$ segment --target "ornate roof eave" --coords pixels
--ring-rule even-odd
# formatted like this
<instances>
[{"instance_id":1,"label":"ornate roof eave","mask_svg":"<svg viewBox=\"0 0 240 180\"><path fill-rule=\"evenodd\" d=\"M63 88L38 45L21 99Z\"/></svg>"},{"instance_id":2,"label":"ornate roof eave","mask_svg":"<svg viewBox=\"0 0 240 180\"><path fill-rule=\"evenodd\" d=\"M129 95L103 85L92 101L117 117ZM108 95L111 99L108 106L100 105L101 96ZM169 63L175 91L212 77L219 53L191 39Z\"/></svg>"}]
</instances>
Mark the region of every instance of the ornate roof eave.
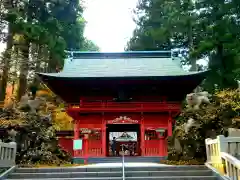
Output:
<instances>
[{"instance_id":1,"label":"ornate roof eave","mask_svg":"<svg viewBox=\"0 0 240 180\"><path fill-rule=\"evenodd\" d=\"M66 73L35 73L44 81L48 79L56 79L60 80L60 79L64 80L71 79L80 79L78 80L85 79L89 79L87 80L96 79L142 79L146 78L155 79L159 79L159 80L167 78L182 78L187 77L202 76L203 80L206 77L209 71L203 71L199 72L188 72L176 75L158 76L149 76L145 75L139 76L121 76L115 75L117 76L93 77L95 76L89 77L85 77L74 75L76 76L69 75Z\"/></svg>"},{"instance_id":2,"label":"ornate roof eave","mask_svg":"<svg viewBox=\"0 0 240 180\"><path fill-rule=\"evenodd\" d=\"M129 84L139 84L137 85L143 84L144 89L148 83L151 87L151 83L161 87L160 91L165 92L164 96L173 96L171 95L178 96L181 100L186 94L190 93L206 78L208 71L204 72L190 73L184 75L176 76L160 76L150 77L146 76L138 77L90 77L83 78L77 77L65 77L57 75L57 73L53 74L42 73L38 73L38 75L43 82L57 95L61 97L66 103L75 103L79 101L79 97L89 90L93 87L97 86L105 88L108 88L104 85L110 83L116 84L121 83L121 80L129 80ZM174 89L176 90L177 87L177 94L172 94Z\"/></svg>"}]
</instances>

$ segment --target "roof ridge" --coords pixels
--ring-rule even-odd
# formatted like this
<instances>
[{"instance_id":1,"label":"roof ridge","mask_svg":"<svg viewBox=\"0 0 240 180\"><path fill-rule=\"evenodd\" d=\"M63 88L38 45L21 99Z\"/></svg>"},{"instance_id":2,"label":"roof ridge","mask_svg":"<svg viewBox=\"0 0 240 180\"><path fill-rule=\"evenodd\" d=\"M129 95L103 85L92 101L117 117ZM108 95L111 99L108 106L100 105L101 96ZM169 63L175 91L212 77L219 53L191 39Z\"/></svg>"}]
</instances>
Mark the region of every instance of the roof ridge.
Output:
<instances>
[{"instance_id":1,"label":"roof ridge","mask_svg":"<svg viewBox=\"0 0 240 180\"><path fill-rule=\"evenodd\" d=\"M77 59L85 59L94 58L101 59L112 58L110 59L119 58L140 58L147 57L156 58L163 57L167 58L168 57L172 57L172 51L170 50L168 51L135 51L117 52L93 52L75 51L66 51L68 58Z\"/></svg>"}]
</instances>

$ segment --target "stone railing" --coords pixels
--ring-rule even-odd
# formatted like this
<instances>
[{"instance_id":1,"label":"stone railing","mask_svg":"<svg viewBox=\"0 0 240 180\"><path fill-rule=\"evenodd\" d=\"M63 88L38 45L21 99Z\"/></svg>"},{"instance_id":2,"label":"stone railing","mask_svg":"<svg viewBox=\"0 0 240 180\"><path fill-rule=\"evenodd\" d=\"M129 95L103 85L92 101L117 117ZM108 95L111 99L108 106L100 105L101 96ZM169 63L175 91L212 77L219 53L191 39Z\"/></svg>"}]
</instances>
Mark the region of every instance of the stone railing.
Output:
<instances>
[{"instance_id":1,"label":"stone railing","mask_svg":"<svg viewBox=\"0 0 240 180\"><path fill-rule=\"evenodd\" d=\"M231 155L227 153L223 152L221 152L221 156L223 161L224 169L225 172L224 173L225 176L232 180L240 180L240 161L238 159Z\"/></svg>"},{"instance_id":2,"label":"stone railing","mask_svg":"<svg viewBox=\"0 0 240 180\"><path fill-rule=\"evenodd\" d=\"M236 180L240 180L240 160L237 159L240 157L240 137L224 137L222 134L215 139L206 139L205 142L206 146L207 162L209 164L218 170L220 174L226 176L231 179Z\"/></svg>"},{"instance_id":3,"label":"stone railing","mask_svg":"<svg viewBox=\"0 0 240 180\"><path fill-rule=\"evenodd\" d=\"M16 155L17 146L15 142L6 143L0 142L0 167L10 167L15 165L15 161Z\"/></svg>"}]
</instances>

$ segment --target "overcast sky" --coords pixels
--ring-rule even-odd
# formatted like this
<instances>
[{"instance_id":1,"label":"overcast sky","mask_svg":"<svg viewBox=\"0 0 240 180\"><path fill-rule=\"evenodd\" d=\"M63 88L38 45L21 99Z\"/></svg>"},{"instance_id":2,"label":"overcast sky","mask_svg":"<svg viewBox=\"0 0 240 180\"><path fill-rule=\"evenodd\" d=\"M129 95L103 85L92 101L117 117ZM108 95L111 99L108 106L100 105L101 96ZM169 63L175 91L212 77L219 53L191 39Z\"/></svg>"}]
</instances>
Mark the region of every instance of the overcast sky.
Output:
<instances>
[{"instance_id":1,"label":"overcast sky","mask_svg":"<svg viewBox=\"0 0 240 180\"><path fill-rule=\"evenodd\" d=\"M138 0L86 0L86 3L83 5L87 8L84 11L84 17L87 21L87 25L85 31L85 36L96 43L100 47L101 51L106 52L116 52L123 51L128 39L130 38L135 27L135 24L132 19L133 15L133 10L136 6Z\"/></svg>"},{"instance_id":2,"label":"overcast sky","mask_svg":"<svg viewBox=\"0 0 240 180\"><path fill-rule=\"evenodd\" d=\"M123 51L128 39L130 38L135 27L135 24L132 19L133 14L132 12L136 5L139 0L85 0L84 7L85 5L84 16L85 20L86 18L87 23L84 34L89 39L96 43L100 47L101 51L106 52L116 52ZM5 49L5 44L0 43L0 53Z\"/></svg>"}]
</instances>

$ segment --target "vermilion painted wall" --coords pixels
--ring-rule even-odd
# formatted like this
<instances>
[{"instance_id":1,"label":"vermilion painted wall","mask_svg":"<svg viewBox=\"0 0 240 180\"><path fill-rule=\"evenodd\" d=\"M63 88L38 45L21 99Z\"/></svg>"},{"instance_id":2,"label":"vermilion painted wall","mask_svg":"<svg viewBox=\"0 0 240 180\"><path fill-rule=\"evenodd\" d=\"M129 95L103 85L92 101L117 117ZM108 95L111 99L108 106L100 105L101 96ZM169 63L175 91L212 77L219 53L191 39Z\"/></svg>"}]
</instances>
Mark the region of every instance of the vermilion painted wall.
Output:
<instances>
[{"instance_id":1,"label":"vermilion painted wall","mask_svg":"<svg viewBox=\"0 0 240 180\"><path fill-rule=\"evenodd\" d=\"M88 129L95 128L102 128L102 115L100 114L92 114L88 115L79 117L80 125L79 123L80 128L90 128Z\"/></svg>"},{"instance_id":2,"label":"vermilion painted wall","mask_svg":"<svg viewBox=\"0 0 240 180\"><path fill-rule=\"evenodd\" d=\"M166 128L167 130L168 125L168 121L169 115L167 114L160 113L152 114L148 113L150 114L144 114L144 124L145 128L149 127L160 128Z\"/></svg>"},{"instance_id":3,"label":"vermilion painted wall","mask_svg":"<svg viewBox=\"0 0 240 180\"><path fill-rule=\"evenodd\" d=\"M141 126L141 131L144 131L140 139L145 139L141 141L141 146L143 150L141 153L142 156L167 156L167 144L166 137L163 137L157 140L152 140L146 139L145 132L146 130L153 129L163 128L169 130L169 128L173 128L168 124L169 120L169 114L165 113L146 113L142 114L138 113L107 113L103 114L89 114L84 116L80 116L79 123L79 128L98 129L102 130L106 125L110 121L121 116L126 116L134 120L138 120ZM93 140L88 140L88 146L87 144L88 153L87 157L102 157L106 156L106 151L102 150L107 146L103 143L109 143L102 140L104 139L95 139ZM73 139L61 137L59 141L60 146L65 150L73 154ZM86 154L86 149L79 151L78 156L83 158ZM82 146L86 146L86 141L84 141ZM101 138L106 138L106 133L104 137L101 134Z\"/></svg>"},{"instance_id":4,"label":"vermilion painted wall","mask_svg":"<svg viewBox=\"0 0 240 180\"><path fill-rule=\"evenodd\" d=\"M73 155L73 138L62 137L58 137L58 142L60 147L64 150L72 155Z\"/></svg>"}]
</instances>

